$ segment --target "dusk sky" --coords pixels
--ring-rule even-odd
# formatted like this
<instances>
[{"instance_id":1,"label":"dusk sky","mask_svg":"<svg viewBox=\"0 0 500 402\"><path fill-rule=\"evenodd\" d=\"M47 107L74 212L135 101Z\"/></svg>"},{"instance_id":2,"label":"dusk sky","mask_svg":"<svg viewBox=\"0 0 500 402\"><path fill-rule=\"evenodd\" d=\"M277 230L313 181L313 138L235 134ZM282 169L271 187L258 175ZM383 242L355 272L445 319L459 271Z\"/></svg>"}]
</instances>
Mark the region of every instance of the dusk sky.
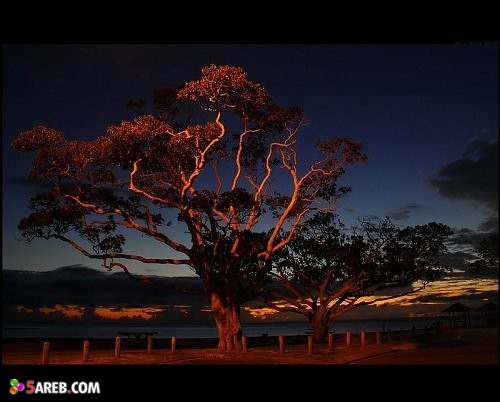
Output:
<instances>
[{"instance_id":1,"label":"dusk sky","mask_svg":"<svg viewBox=\"0 0 500 402\"><path fill-rule=\"evenodd\" d=\"M303 131L304 159L315 157L308 154L315 140L337 136L349 136L362 143L369 161L362 165L348 167L342 182L352 187L352 192L340 201L338 212L347 225L364 216L390 216L398 225L424 224L431 221L443 222L462 235L462 244L477 240L476 234L492 231L497 227L498 195L498 46L490 43L467 44L403 45L36 45L3 45L3 267L9 269L45 270L78 263L97 268L99 264L79 255L68 246L52 241L37 240L28 245L23 242L17 227L20 218L27 214L29 197L41 188L26 180L34 155L14 151L9 144L21 132L40 124L60 130L70 139L93 139L105 132L106 127L133 117L123 104L130 99L150 100L153 88L180 85L199 76L201 67L210 63L236 65L244 68L252 80L260 82L280 104L302 106L311 122Z\"/></svg>"},{"instance_id":2,"label":"dusk sky","mask_svg":"<svg viewBox=\"0 0 500 402\"><path fill-rule=\"evenodd\" d=\"M99 269L99 262L89 260L70 247L54 240L38 240L26 245L17 228L20 219L28 213L29 198L43 188L26 179L34 156L14 151L9 143L21 132L42 124L63 132L68 139L90 140L105 133L107 126L132 118L124 103L130 99L144 99L152 103L152 89L162 87L175 87L199 77L201 67L212 63L242 66L252 80L261 83L279 104L302 106L311 123L303 130L300 150L304 160L313 159L312 144L319 139L347 136L361 142L369 160L365 164L347 167L342 183L351 187L353 191L338 203L338 212L346 225L354 224L358 218L367 216L390 217L400 226L423 224L433 221L448 224L456 233L451 250L458 253L467 253L481 237L498 229L498 43L470 43L462 44L404 45L74 45L6 45L2 46L3 140L3 269L44 271L77 264ZM131 264L138 273L173 276L191 274L187 269L150 266L144 268ZM169 257L153 243L134 238L129 246L146 254ZM455 254L462 259L466 254Z\"/></svg>"}]
</instances>

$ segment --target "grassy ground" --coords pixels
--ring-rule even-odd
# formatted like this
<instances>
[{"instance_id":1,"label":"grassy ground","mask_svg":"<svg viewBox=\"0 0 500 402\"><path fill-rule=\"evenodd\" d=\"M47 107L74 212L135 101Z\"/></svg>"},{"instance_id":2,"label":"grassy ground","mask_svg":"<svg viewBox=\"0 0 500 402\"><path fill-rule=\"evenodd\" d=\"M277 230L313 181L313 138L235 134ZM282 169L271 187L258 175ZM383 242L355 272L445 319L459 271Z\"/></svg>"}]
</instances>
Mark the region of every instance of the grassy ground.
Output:
<instances>
[{"instance_id":1,"label":"grassy ground","mask_svg":"<svg viewBox=\"0 0 500 402\"><path fill-rule=\"evenodd\" d=\"M415 340L416 348L382 356L373 356L362 360L361 364L411 364L415 365L420 364L457 364L461 365L470 364L494 364L498 365L499 360L498 351L498 332L496 328L473 328L471 329L457 329L441 332L429 337L417 337Z\"/></svg>"}]
</instances>

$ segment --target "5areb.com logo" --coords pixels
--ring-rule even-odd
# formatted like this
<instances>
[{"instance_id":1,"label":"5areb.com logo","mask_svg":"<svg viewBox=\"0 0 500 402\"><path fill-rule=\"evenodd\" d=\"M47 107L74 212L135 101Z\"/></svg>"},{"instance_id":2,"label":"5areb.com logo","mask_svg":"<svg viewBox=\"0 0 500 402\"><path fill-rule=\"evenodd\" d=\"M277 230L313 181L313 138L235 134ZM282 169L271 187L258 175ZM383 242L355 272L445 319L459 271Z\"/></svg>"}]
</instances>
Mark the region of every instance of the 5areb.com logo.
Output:
<instances>
[{"instance_id":1,"label":"5areb.com logo","mask_svg":"<svg viewBox=\"0 0 500 402\"><path fill-rule=\"evenodd\" d=\"M57 381L50 382L46 381L41 381L27 380L25 384L15 379L10 379L10 394L15 395L19 392L25 391L26 394L100 394L100 382L81 382L75 381L68 386L67 382Z\"/></svg>"}]
</instances>

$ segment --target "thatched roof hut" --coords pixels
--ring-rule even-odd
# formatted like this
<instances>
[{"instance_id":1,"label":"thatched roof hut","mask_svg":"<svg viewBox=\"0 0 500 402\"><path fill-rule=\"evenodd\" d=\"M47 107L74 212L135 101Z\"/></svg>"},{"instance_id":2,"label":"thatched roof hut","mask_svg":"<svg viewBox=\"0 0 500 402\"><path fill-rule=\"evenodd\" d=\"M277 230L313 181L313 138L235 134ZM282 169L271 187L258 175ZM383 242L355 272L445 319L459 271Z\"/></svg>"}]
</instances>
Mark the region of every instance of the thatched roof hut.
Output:
<instances>
[{"instance_id":1,"label":"thatched roof hut","mask_svg":"<svg viewBox=\"0 0 500 402\"><path fill-rule=\"evenodd\" d=\"M461 324L465 327L471 327L470 312L471 308L459 302L456 302L442 311L447 312L449 316L450 327L456 327ZM456 313L463 313L463 320L457 320Z\"/></svg>"},{"instance_id":2,"label":"thatched roof hut","mask_svg":"<svg viewBox=\"0 0 500 402\"><path fill-rule=\"evenodd\" d=\"M457 302L455 303L444 310L442 311L445 312L451 313L462 312L466 312L471 310L471 308L459 302Z\"/></svg>"},{"instance_id":3,"label":"thatched roof hut","mask_svg":"<svg viewBox=\"0 0 500 402\"><path fill-rule=\"evenodd\" d=\"M486 327L494 327L498 325L498 305L490 301L475 310L481 313L482 325Z\"/></svg>"},{"instance_id":4,"label":"thatched roof hut","mask_svg":"<svg viewBox=\"0 0 500 402\"><path fill-rule=\"evenodd\" d=\"M490 301L489 302L478 308L477 307L477 311L482 312L494 312L498 311L498 306L494 303Z\"/></svg>"}]
</instances>

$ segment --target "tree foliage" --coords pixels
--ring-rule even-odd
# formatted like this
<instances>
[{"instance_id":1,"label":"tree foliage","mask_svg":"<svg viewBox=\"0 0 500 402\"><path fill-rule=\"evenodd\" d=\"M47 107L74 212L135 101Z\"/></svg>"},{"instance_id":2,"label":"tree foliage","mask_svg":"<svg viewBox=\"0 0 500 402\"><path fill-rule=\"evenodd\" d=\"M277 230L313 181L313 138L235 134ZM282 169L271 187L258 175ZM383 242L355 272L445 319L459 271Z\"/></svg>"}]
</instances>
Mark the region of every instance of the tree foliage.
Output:
<instances>
[{"instance_id":1,"label":"tree foliage","mask_svg":"<svg viewBox=\"0 0 500 402\"><path fill-rule=\"evenodd\" d=\"M478 257L479 258L469 263L466 268L467 272L475 276L491 276L498 277L499 273L498 241L498 233L493 233L485 238L475 247L475 251Z\"/></svg>"},{"instance_id":2,"label":"tree foliage","mask_svg":"<svg viewBox=\"0 0 500 402\"><path fill-rule=\"evenodd\" d=\"M314 335L317 340L323 339L328 330L328 323L355 307L393 298L416 291L440 276L445 269L436 258L446 250L444 240L451 234L451 230L445 225L434 222L424 225L399 229L387 218L383 220L366 220L358 227L352 229L349 233L336 215L331 212L319 212L298 230L294 239L278 253L275 259L273 273L274 281L282 290L269 290L265 296L266 303L281 311L292 311L306 316L312 324Z\"/></svg>"},{"instance_id":3,"label":"tree foliage","mask_svg":"<svg viewBox=\"0 0 500 402\"><path fill-rule=\"evenodd\" d=\"M308 164L299 160L297 138L306 120L300 108L278 106L261 85L250 80L240 67L210 65L202 68L199 80L186 82L181 88L157 90L154 95L158 114L140 114L132 120L110 126L105 134L92 141L70 140L54 129L39 126L20 134L11 144L18 150L36 153L31 176L52 183L51 191L31 199L32 213L20 222L19 227L28 241L38 238L62 240L89 258L99 259L108 270L117 267L132 275L126 261L165 265L187 265L199 275L211 304L220 337L219 348L229 349L234 335L240 335L239 308L243 302L252 298L267 279L272 255L289 243L305 217L319 208L330 208L344 190L336 187L337 180L344 172L343 165L365 161L361 145L349 138L337 138L319 142L316 147L322 156ZM165 258L155 258L126 252L128 232L136 232L165 248ZM141 110L143 101L128 104L137 112ZM179 226L189 235L189 241L180 235ZM172 250L180 257L172 258Z\"/></svg>"}]
</instances>

